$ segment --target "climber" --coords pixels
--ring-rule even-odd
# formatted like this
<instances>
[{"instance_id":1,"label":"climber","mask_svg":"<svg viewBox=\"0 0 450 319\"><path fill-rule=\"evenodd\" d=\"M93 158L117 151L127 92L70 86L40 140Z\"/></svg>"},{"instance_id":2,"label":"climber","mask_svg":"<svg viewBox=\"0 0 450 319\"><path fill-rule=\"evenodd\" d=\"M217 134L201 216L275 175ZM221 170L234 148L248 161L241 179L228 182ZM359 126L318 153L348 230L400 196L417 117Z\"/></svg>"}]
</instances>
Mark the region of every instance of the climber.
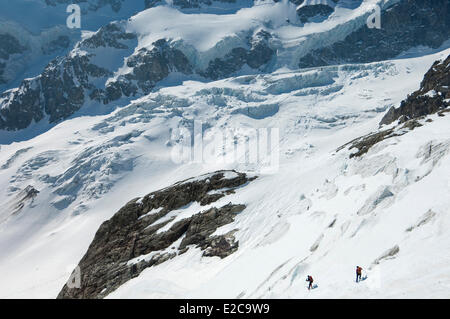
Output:
<instances>
[{"instance_id":1,"label":"climber","mask_svg":"<svg viewBox=\"0 0 450 319\"><path fill-rule=\"evenodd\" d=\"M361 267L357 266L356 267L356 282L361 281L362 269Z\"/></svg>"},{"instance_id":2,"label":"climber","mask_svg":"<svg viewBox=\"0 0 450 319\"><path fill-rule=\"evenodd\" d=\"M312 276L308 275L306 281L309 282L308 290L310 290L313 286L312 287L313 281L313 280Z\"/></svg>"}]
</instances>

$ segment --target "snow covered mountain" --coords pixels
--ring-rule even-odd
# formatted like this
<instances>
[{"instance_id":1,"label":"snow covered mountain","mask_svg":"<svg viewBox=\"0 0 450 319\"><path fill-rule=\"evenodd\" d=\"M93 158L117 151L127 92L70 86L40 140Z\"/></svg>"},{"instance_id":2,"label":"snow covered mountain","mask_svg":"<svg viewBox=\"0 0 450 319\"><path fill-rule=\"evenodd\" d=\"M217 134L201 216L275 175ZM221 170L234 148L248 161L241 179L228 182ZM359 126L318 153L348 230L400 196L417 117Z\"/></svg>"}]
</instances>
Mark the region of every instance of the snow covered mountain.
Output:
<instances>
[{"instance_id":1,"label":"snow covered mountain","mask_svg":"<svg viewBox=\"0 0 450 319\"><path fill-rule=\"evenodd\" d=\"M358 7L358 1L342 1L335 4L333 13L320 23L304 23L299 12L305 7L316 7L305 2L300 5L298 11L292 2L266 2L228 14L183 12L175 7L160 5L142 12L125 21L109 23L95 32L87 33L71 52L50 62L39 76L23 80L19 87L3 92L0 96L0 130L22 131L18 133L5 132L4 143L23 139L23 134L30 138L36 130L40 133L57 123L70 117L85 114L104 114L129 103L131 99L148 94L159 86L167 86L188 79L207 81L245 74L268 73L287 67L291 69L346 63L380 61L395 57L419 46L424 46L436 49L442 46L446 47L450 28L448 1L374 1L363 1ZM384 9L381 16L385 29L368 29L366 21L378 3ZM6 56L13 56L23 48L17 43Z\"/></svg>"},{"instance_id":2,"label":"snow covered mountain","mask_svg":"<svg viewBox=\"0 0 450 319\"><path fill-rule=\"evenodd\" d=\"M68 5L75 3L80 6L80 11L82 15L82 31L94 31L111 21L119 19L125 19L145 8L144 0L133 1L115 0L86 0L82 1L62 0L23 0L7 1L0 1L0 87L1 91L19 86L23 79L38 75L50 61L69 52L75 43L81 39L82 33L80 29L69 29L66 22L69 15L68 11Z\"/></svg>"},{"instance_id":3,"label":"snow covered mountain","mask_svg":"<svg viewBox=\"0 0 450 319\"><path fill-rule=\"evenodd\" d=\"M97 298L223 297L228 298L297 298L450 297L450 173L450 140L449 121L450 94L449 1L380 0L286 1L172 1L93 1L82 2L88 30L72 35L65 48L53 50L54 60L32 52L29 62L37 72L30 77L14 73L22 82L14 88L8 83L0 97L0 271L0 297ZM23 36L0 30L0 57L7 70L13 70L12 58L25 54ZM21 1L7 7L13 13L23 5L45 5L56 13L70 1ZM366 21L381 7L381 29L367 27ZM363 266L365 280L356 285L353 278L355 265ZM311 274L319 288L308 292L304 279ZM48 25L41 24L37 37L50 30ZM70 280L79 276L81 287L72 287ZM29 25L41 23L29 18ZM69 32L59 25L62 34Z\"/></svg>"}]
</instances>

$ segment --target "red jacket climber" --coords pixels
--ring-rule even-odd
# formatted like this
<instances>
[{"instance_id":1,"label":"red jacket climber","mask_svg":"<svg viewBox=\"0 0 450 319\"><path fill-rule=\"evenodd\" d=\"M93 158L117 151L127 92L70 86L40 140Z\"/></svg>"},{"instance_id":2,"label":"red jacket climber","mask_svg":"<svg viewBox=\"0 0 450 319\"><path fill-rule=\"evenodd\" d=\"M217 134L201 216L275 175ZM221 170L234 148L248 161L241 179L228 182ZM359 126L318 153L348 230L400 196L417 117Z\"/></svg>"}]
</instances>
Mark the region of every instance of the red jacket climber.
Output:
<instances>
[{"instance_id":1,"label":"red jacket climber","mask_svg":"<svg viewBox=\"0 0 450 319\"><path fill-rule=\"evenodd\" d=\"M356 266L356 282L360 281L361 279L362 272L362 268L358 266Z\"/></svg>"}]
</instances>

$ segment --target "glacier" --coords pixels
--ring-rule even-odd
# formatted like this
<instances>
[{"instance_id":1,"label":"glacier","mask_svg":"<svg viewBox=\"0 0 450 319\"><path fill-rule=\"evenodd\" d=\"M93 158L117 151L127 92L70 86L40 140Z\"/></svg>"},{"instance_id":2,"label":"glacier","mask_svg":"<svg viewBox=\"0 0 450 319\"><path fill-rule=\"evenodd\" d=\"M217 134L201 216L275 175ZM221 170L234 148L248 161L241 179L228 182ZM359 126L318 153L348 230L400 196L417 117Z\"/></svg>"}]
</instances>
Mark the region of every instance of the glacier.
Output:
<instances>
[{"instance_id":1,"label":"glacier","mask_svg":"<svg viewBox=\"0 0 450 319\"><path fill-rule=\"evenodd\" d=\"M224 258L216 256L205 257L202 249L195 247L146 269L103 298L448 298L450 283L450 214L450 137L448 113L436 113L417 120L420 126L397 128L395 123L380 127L380 122L391 107L398 107L407 96L420 88L425 73L438 61L444 61L450 54L446 44L433 49L367 63L346 63L298 68L298 60L314 50L336 43L364 25L374 6L391 7L402 0L338 1L326 20L302 23L296 14L297 5L288 1L273 3L269 1L203 4L198 8L182 8L164 2L144 10L144 2L112 12L108 6L89 13L95 25L59 57L79 58L91 54L89 62L108 71L97 78L90 76L85 82L103 89L135 71L127 62L141 57L140 50L153 50L157 40L166 39L170 49L181 51L193 67L191 73L174 70L149 90L115 100L108 105L87 98L77 111L66 118L50 123L48 115L24 130L0 131L0 282L0 298L56 298L94 239L98 228L129 202L141 203L147 194L175 185L208 179L215 171L236 170L258 178L235 188L210 191L207 196L224 195L216 202L222 207L229 203L246 205L229 224L218 227L210 236L222 236L232 232L240 248ZM274 129L279 131L279 162L275 171L265 172L263 163L234 160L173 161L173 150L188 145L200 135L206 140L218 132L233 134L231 146L228 140L214 141L224 153L234 157L237 140L246 140L248 131ZM269 63L258 69L247 66L217 79L207 78L193 71L206 69L211 61L222 59L234 48L249 47L248 37L254 37L262 28L272 35L268 43L276 53ZM96 29L114 20L128 34L137 35L119 43L127 43L127 48L88 47L96 39L109 40ZM164 233L177 222L214 207L193 202L170 213L158 222L168 223L157 232ZM350 142L391 128L396 134L378 142L359 157ZM170 252L181 244L182 238L166 249L134 257L128 263L132 265ZM356 286L354 278L354 265L362 265L366 279ZM311 273L320 288L308 292L304 278ZM162 211L155 208L139 218L143 220ZM110 20L96 20L104 9ZM40 76L38 61L31 81ZM236 173L226 173L225 178L233 179ZM250 157L250 150L245 149L243 156ZM183 132L193 139L183 140Z\"/></svg>"}]
</instances>

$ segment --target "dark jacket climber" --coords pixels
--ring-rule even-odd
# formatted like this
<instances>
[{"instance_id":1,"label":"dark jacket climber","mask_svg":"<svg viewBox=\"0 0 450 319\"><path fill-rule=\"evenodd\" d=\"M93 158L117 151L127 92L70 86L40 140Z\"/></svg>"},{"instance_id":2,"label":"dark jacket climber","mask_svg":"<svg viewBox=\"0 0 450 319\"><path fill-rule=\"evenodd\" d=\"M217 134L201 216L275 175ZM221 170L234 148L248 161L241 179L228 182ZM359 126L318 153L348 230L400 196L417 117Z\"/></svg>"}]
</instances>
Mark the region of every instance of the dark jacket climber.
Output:
<instances>
[{"instance_id":1,"label":"dark jacket climber","mask_svg":"<svg viewBox=\"0 0 450 319\"><path fill-rule=\"evenodd\" d=\"M313 280L312 276L308 275L307 278L307 280L305 281L309 282L308 290L310 290L312 287Z\"/></svg>"},{"instance_id":2,"label":"dark jacket climber","mask_svg":"<svg viewBox=\"0 0 450 319\"><path fill-rule=\"evenodd\" d=\"M356 282L360 281L361 279L362 272L362 268L358 266L356 266Z\"/></svg>"}]
</instances>

